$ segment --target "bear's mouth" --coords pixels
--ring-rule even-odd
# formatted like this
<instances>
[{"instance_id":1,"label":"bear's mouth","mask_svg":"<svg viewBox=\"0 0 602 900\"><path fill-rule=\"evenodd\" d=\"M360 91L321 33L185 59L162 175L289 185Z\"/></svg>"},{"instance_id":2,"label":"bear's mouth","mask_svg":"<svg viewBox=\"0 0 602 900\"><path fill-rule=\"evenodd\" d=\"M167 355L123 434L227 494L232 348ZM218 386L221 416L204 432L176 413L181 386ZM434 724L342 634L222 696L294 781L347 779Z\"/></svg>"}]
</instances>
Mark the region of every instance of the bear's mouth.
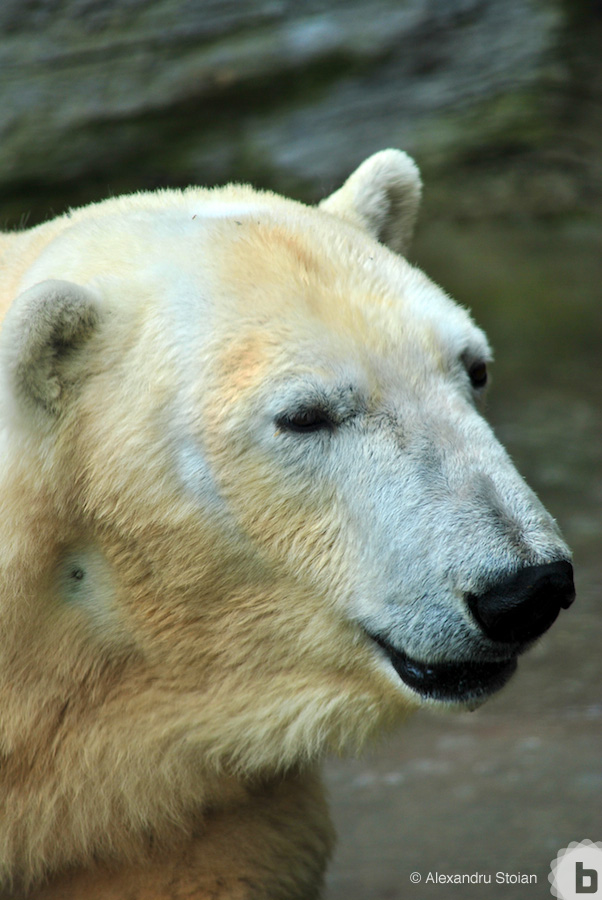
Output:
<instances>
[{"instance_id":1,"label":"bear's mouth","mask_svg":"<svg viewBox=\"0 0 602 900\"><path fill-rule=\"evenodd\" d=\"M426 699L456 703L478 703L505 685L517 667L516 655L500 661L489 661L485 662L469 661L438 663L426 663L413 659L404 652L394 647L381 637L370 634L371 639L385 651L395 670L404 683Z\"/></svg>"}]
</instances>

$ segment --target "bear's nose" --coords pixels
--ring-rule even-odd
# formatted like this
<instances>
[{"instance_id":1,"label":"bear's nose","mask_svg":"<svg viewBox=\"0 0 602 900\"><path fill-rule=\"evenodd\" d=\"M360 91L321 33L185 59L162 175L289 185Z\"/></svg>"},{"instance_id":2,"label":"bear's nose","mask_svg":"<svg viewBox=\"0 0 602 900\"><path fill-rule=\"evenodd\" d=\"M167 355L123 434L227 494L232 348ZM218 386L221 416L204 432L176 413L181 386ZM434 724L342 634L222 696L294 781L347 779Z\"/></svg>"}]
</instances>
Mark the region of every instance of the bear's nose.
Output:
<instances>
[{"instance_id":1,"label":"bear's nose","mask_svg":"<svg viewBox=\"0 0 602 900\"><path fill-rule=\"evenodd\" d=\"M478 596L469 593L467 600L470 611L484 632L491 640L507 642L527 642L543 634L557 618L561 608L568 609L575 597L572 565L566 559L549 564L524 567L510 577L494 584L484 593Z\"/></svg>"}]
</instances>

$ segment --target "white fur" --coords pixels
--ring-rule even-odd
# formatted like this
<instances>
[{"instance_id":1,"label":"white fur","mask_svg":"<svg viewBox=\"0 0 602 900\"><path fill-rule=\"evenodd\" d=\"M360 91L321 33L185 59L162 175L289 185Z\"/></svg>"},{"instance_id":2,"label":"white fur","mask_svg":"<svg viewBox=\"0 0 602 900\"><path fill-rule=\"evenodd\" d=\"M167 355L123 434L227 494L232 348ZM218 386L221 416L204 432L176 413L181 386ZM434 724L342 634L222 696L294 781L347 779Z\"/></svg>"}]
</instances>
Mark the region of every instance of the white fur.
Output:
<instances>
[{"instance_id":1,"label":"white fur","mask_svg":"<svg viewBox=\"0 0 602 900\"><path fill-rule=\"evenodd\" d=\"M328 819L312 771L326 751L354 749L426 699L400 679L374 634L427 666L499 659L500 650L469 615L465 597L528 563L540 564L569 554L554 522L522 480L478 410L480 392L471 386L468 366L491 359L489 344L469 315L396 252L407 249L418 207L420 179L414 163L396 150L370 158L318 209L243 187L164 192L108 200L1 242L7 277L0 292L1 309L11 307L0 335L0 624L4 649L0 657L0 809L0 880L25 886L50 876L49 897L73 900L60 874L71 870L83 897L102 898L102 885L131 860L133 868L106 896L131 896L143 880L154 897L155 878L183 896L217 896L216 886L258 885L257 894L287 900L316 896L331 841ZM325 416L321 427L304 431L296 426L307 410ZM462 694L449 703L473 702Z\"/></svg>"}]
</instances>

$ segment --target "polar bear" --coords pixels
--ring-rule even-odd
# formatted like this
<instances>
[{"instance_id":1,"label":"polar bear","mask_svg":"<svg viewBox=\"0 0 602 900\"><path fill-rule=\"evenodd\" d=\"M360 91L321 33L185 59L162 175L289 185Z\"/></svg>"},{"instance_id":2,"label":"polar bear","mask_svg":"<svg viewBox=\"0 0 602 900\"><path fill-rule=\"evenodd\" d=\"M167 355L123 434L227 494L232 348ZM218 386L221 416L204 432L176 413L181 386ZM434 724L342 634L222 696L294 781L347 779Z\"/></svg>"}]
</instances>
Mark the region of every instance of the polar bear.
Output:
<instances>
[{"instance_id":1,"label":"polar bear","mask_svg":"<svg viewBox=\"0 0 602 900\"><path fill-rule=\"evenodd\" d=\"M0 655L0 881L7 897L73 900L204 898L317 898L334 837L318 776L324 753L353 751L420 705L474 708L508 680L520 655L574 599L570 554L553 520L522 480L478 410L492 352L470 316L405 259L422 190L416 164L401 151L387 150L367 159L341 188L315 208L243 186L150 193L110 199L26 231L2 236L0 364L0 564L2 649Z\"/></svg>"}]
</instances>

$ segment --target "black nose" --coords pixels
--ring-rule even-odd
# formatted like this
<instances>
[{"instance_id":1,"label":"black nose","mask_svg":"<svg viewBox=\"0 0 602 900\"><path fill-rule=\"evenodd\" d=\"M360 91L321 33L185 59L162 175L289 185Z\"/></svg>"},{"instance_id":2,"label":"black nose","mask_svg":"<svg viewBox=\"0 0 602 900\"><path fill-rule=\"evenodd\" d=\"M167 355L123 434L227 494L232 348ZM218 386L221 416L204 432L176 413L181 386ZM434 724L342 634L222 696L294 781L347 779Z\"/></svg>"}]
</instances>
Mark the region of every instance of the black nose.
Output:
<instances>
[{"instance_id":1,"label":"black nose","mask_svg":"<svg viewBox=\"0 0 602 900\"><path fill-rule=\"evenodd\" d=\"M495 584L480 596L469 594L467 600L470 611L487 636L494 641L523 642L532 640L544 633L556 619L561 609L569 608L575 597L572 565L566 560L548 564L523 568L511 577Z\"/></svg>"}]
</instances>

